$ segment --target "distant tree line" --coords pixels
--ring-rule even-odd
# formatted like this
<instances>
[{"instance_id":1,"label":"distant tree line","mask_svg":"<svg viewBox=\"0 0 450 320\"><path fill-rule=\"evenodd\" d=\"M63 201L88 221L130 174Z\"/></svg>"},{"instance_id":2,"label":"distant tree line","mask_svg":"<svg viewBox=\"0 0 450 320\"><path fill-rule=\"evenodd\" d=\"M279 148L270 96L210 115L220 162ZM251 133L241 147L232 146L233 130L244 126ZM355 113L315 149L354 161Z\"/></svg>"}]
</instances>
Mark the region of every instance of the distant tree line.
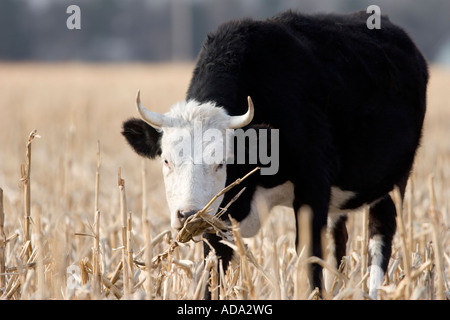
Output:
<instances>
[{"instance_id":1,"label":"distant tree line","mask_svg":"<svg viewBox=\"0 0 450 320\"><path fill-rule=\"evenodd\" d=\"M359 0L287 0L281 1L267 0L84 0L0 0L0 60L25 60L58 61L76 60L89 61L145 61L190 60L195 58L207 33L215 29L219 24L231 19L246 17L265 18L287 9L299 10L307 13L316 12L349 12L367 9L368 2ZM433 59L445 42L450 42L450 1L446 0L416 1L408 0L374 0L369 3L379 5L383 14L388 14L390 18L408 31L429 60ZM69 5L78 5L81 9L81 30L70 30L65 26L68 15L65 11Z\"/></svg>"}]
</instances>

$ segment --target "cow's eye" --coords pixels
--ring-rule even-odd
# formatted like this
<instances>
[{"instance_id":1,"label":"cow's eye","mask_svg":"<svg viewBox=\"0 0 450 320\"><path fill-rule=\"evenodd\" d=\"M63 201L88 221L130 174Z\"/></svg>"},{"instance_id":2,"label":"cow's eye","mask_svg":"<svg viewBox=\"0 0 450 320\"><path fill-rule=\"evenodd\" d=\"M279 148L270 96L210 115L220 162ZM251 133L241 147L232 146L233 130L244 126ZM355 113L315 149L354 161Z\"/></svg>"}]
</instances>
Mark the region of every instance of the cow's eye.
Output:
<instances>
[{"instance_id":1,"label":"cow's eye","mask_svg":"<svg viewBox=\"0 0 450 320\"><path fill-rule=\"evenodd\" d=\"M221 163L217 165L215 170L217 171L223 168L224 164L223 166L223 163Z\"/></svg>"},{"instance_id":2,"label":"cow's eye","mask_svg":"<svg viewBox=\"0 0 450 320\"><path fill-rule=\"evenodd\" d=\"M169 166L169 161L166 159L163 160L165 166Z\"/></svg>"}]
</instances>

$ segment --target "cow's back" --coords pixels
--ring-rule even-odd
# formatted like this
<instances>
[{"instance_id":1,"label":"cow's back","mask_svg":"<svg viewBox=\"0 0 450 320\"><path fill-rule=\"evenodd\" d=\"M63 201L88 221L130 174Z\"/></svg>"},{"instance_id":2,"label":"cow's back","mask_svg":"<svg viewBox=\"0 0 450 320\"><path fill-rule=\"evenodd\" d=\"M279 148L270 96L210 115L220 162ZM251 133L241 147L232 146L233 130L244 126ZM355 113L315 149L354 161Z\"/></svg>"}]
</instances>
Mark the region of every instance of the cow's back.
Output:
<instances>
[{"instance_id":1,"label":"cow's back","mask_svg":"<svg viewBox=\"0 0 450 320\"><path fill-rule=\"evenodd\" d=\"M368 102L372 99L379 101L383 98L391 100L408 98L412 101L420 101L423 108L425 97L425 89L428 77L426 63L422 56L406 33L400 28L392 24L386 17L382 18L381 29L368 29L366 25L367 14L362 12L348 15L304 15L292 12L287 12L266 21L256 21L249 19L228 22L222 25L213 33L209 34L200 53L187 95L187 99L195 99L200 102L213 101L228 110L230 114L242 114L246 109L246 98L249 94L254 98L256 107L255 122L262 120L267 121L268 115L272 115L274 109L281 112L285 109L292 115L291 107L282 103L289 100L290 104L311 103L327 111L346 111L339 105L345 105L347 111L358 111L351 108L360 108L362 101ZM417 110L419 121L423 120L424 110Z\"/></svg>"},{"instance_id":2,"label":"cow's back","mask_svg":"<svg viewBox=\"0 0 450 320\"><path fill-rule=\"evenodd\" d=\"M309 69L309 76L314 77L315 71L320 78L319 82L322 89L321 96L321 105L332 109L337 102L352 106L356 104L360 105L361 101L369 102L373 99L378 101L382 99L408 101L414 103L418 101L422 109L415 110L419 118L419 122L423 121L426 87L428 79L428 72L425 60L420 52L405 31L395 25L385 16L381 16L381 29L369 29L366 25L368 14L364 12L359 12L347 15L338 15L334 14L309 16L288 12L276 17L272 20L287 27L287 32L291 32L303 46L312 52L312 59L318 63L313 65L319 70Z\"/></svg>"}]
</instances>

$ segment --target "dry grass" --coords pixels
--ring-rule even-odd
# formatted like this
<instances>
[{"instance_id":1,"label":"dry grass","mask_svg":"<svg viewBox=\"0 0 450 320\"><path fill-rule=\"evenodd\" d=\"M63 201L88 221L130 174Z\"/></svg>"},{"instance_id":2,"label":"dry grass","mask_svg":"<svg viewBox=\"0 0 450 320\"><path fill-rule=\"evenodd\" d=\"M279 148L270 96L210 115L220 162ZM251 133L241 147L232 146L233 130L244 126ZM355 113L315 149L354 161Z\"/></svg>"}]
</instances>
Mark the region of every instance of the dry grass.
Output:
<instances>
[{"instance_id":1,"label":"dry grass","mask_svg":"<svg viewBox=\"0 0 450 320\"><path fill-rule=\"evenodd\" d=\"M173 240L158 161L143 161L131 151L120 134L122 121L136 114L134 104L135 91L140 88L146 105L157 111L165 111L173 102L183 99L193 65L171 65L1 64L0 83L0 186L3 190L4 221L0 213L0 295L2 299L201 299L208 280L215 284L212 298L227 299L255 298L260 299L316 299L317 292L308 292L308 279L298 270L307 270L308 262L319 262L331 273L329 288L322 296L326 299L363 299L367 297L367 231L363 228L364 214L349 215L348 225L349 232L348 255L338 271L323 261L306 257L307 248L297 255L294 248L294 232L292 211L277 209L256 237L246 240L247 247L241 245L238 229L234 226L235 248L242 258L234 263L227 273L221 268L216 272L217 258L211 254L203 265L202 242L181 244L155 267L145 268L153 259L165 251ZM450 143L450 96L448 92L450 73L433 67L428 97L429 103L423 142L416 163L412 183L408 187L404 205L397 204L403 211L393 246L393 252L385 282L380 291L381 299L449 299L450 257ZM29 134L34 128L41 137L32 141L31 170L27 169L26 151ZM29 187L30 203L26 199L27 182Z\"/></svg>"}]
</instances>

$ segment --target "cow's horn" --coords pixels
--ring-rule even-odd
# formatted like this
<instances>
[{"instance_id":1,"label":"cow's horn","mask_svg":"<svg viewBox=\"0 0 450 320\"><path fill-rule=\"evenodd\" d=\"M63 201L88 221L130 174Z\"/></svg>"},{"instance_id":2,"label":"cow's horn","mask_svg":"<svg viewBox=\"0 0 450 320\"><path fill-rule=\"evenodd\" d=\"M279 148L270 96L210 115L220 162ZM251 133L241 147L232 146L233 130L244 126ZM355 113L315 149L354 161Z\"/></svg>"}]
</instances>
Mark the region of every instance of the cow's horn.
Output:
<instances>
[{"instance_id":1,"label":"cow's horn","mask_svg":"<svg viewBox=\"0 0 450 320\"><path fill-rule=\"evenodd\" d=\"M143 120L153 127L159 128L163 127L167 120L165 115L150 111L144 107L141 103L140 98L140 90L138 90L136 98L136 103L138 112L139 112Z\"/></svg>"},{"instance_id":2,"label":"cow's horn","mask_svg":"<svg viewBox=\"0 0 450 320\"><path fill-rule=\"evenodd\" d=\"M254 106L250 96L248 98L248 111L243 115L230 117L229 127L232 129L236 129L241 128L247 125L252 121L254 113Z\"/></svg>"}]
</instances>

